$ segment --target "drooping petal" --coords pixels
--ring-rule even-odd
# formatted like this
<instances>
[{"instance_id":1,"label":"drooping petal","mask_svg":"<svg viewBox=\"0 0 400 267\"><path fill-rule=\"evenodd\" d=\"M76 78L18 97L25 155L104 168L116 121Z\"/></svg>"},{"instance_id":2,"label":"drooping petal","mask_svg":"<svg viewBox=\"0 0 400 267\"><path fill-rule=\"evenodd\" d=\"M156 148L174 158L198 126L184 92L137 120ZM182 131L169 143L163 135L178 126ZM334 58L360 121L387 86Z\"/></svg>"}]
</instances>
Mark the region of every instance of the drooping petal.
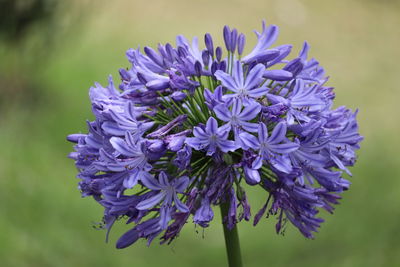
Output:
<instances>
[{"instance_id":1,"label":"drooping petal","mask_svg":"<svg viewBox=\"0 0 400 267\"><path fill-rule=\"evenodd\" d=\"M136 228L133 228L122 235L118 240L116 244L116 248L118 249L122 249L127 247L136 242L139 238L138 232L137 232Z\"/></svg>"},{"instance_id":2,"label":"drooping petal","mask_svg":"<svg viewBox=\"0 0 400 267\"><path fill-rule=\"evenodd\" d=\"M263 160L261 156L257 156L255 160L253 162L251 167L253 168L251 169L256 169L256 170L261 168L263 163Z\"/></svg>"},{"instance_id":3,"label":"drooping petal","mask_svg":"<svg viewBox=\"0 0 400 267\"><path fill-rule=\"evenodd\" d=\"M160 225L161 229L166 229L170 220L171 220L171 207L167 205L165 206L163 205L160 209Z\"/></svg>"},{"instance_id":4,"label":"drooping petal","mask_svg":"<svg viewBox=\"0 0 400 267\"><path fill-rule=\"evenodd\" d=\"M189 212L189 208L183 203L180 200L175 193L174 197L174 201L175 205L179 211L180 210L181 212L185 212L185 213Z\"/></svg>"},{"instance_id":5,"label":"drooping petal","mask_svg":"<svg viewBox=\"0 0 400 267\"><path fill-rule=\"evenodd\" d=\"M244 167L245 177L246 182L250 185L254 185L258 184L261 180L259 172L257 170L246 167Z\"/></svg>"}]
</instances>

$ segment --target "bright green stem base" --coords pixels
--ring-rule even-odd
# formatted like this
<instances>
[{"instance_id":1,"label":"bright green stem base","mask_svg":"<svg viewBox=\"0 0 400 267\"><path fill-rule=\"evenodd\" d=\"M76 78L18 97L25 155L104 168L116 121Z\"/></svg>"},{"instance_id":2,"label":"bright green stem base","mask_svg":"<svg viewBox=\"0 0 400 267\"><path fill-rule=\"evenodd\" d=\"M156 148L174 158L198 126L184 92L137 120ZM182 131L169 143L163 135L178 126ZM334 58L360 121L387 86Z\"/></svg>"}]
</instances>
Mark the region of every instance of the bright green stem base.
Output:
<instances>
[{"instance_id":1,"label":"bright green stem base","mask_svg":"<svg viewBox=\"0 0 400 267\"><path fill-rule=\"evenodd\" d=\"M231 230L228 229L224 223L222 223L223 225L227 255L228 259L229 267L243 267L240 248L239 238L238 236L237 225ZM229 203L221 203L220 205L221 209L221 213L222 219L228 214L229 207Z\"/></svg>"}]
</instances>

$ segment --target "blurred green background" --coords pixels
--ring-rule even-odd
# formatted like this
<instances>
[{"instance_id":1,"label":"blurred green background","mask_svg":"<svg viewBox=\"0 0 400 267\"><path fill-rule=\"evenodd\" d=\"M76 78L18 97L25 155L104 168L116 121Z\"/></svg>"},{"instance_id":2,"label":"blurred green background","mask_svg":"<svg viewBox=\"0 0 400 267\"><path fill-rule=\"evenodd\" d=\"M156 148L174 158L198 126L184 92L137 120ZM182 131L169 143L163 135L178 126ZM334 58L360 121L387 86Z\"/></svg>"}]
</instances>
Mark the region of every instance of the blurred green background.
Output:
<instances>
[{"instance_id":1,"label":"blurred green background","mask_svg":"<svg viewBox=\"0 0 400 267\"><path fill-rule=\"evenodd\" d=\"M293 43L296 53L306 39L312 46L310 55L318 59L331 77L329 84L336 88L337 97L336 104L359 109L360 130L364 138L357 165L353 170L352 187L344 196L334 215L322 214L326 220L315 240L306 240L293 226L288 226L285 237L274 233L275 217L263 221L255 228L249 223L240 223L239 228L245 266L400 266L400 195L399 124L398 113L400 94L398 87L400 50L400 1L356 0L339 0L335 1L301 0L250 1L246 0L218 1L207 0L189 1L182 0L90 1L58 1L0 0L0 225L0 266L225 266L226 259L222 228L218 217L205 232L188 223L179 239L169 246L155 243L148 249L143 241L123 250L115 250L115 241L128 227L122 224L112 230L111 243L105 244L105 232L93 229L93 223L101 221L102 209L91 199L82 199L77 188L76 172L72 161L66 157L73 146L65 141L66 134L86 131L85 119L93 119L87 89L96 81L105 84L109 73L116 77L118 68L129 66L124 53L129 48L173 41L177 34L202 37L205 31L220 37L223 25L227 24L247 34L248 49L256 42L251 30L260 28L262 18L281 27L278 44ZM266 195L255 190L249 192L254 213L263 203Z\"/></svg>"}]
</instances>

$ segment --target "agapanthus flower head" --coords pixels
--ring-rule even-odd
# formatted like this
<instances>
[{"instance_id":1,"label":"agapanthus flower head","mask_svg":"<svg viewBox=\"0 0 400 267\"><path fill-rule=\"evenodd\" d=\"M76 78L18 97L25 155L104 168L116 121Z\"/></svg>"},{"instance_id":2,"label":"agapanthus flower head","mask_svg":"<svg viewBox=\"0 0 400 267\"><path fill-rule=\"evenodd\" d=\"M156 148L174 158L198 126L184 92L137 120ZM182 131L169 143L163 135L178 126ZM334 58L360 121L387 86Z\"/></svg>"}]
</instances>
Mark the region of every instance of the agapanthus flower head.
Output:
<instances>
[{"instance_id":1,"label":"agapanthus flower head","mask_svg":"<svg viewBox=\"0 0 400 267\"><path fill-rule=\"evenodd\" d=\"M187 222L191 222L207 228L214 217L213 207L226 203L229 210L223 221L230 229L242 220L250 220L252 212L245 191L253 186L266 192L266 204L254 213L254 226L266 215L277 215L276 232L282 232L286 222L292 223L306 238L313 238L323 220L318 215L321 208L332 212L341 192L349 188L350 182L343 178L343 173L351 174L347 167L354 165L360 140L355 113L344 107L332 109L334 96L332 88L325 86L327 79L322 68L316 60L308 58L309 46L306 42L299 53L292 58L288 58L292 49L291 45L272 46L278 35L278 26L268 26L263 22L261 32L256 32L258 42L248 55L244 55L245 35L227 26L223 29L224 48L215 44L210 34L205 34L203 49L195 37L191 43L181 35L176 38L176 46L159 44L156 50L149 47L126 52L131 68L120 70L121 81L117 90L110 76L107 88L97 84L90 89L90 98L96 119L88 124L88 133L68 135L68 140L76 144L75 149L70 155L79 170L79 186L83 196L92 196L104 209L104 225L109 230L116 221L126 219L131 228L117 241L117 248L125 248L141 238L151 241L159 236L161 243L173 241Z\"/></svg>"}]
</instances>

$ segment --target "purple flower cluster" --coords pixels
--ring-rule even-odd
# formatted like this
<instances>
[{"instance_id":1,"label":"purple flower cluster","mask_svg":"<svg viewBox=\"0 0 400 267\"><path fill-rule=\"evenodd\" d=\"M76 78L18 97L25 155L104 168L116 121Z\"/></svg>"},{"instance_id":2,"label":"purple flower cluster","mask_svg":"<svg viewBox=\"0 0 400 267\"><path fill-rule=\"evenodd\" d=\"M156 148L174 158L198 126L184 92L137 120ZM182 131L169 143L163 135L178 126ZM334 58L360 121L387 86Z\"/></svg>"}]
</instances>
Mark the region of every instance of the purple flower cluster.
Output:
<instances>
[{"instance_id":1,"label":"purple flower cluster","mask_svg":"<svg viewBox=\"0 0 400 267\"><path fill-rule=\"evenodd\" d=\"M191 43L181 35L176 38L176 46L159 44L157 50L147 47L143 51L130 49L126 53L132 67L120 70L121 81L117 89L110 76L107 88L97 84L90 89L90 98L96 119L88 124L88 134L69 134L68 140L75 143L75 151L70 154L78 169L79 187L83 196L91 196L104 207L103 226L109 230L117 220L124 219L133 226L117 242L117 248L127 247L140 238L147 239L149 244L156 237L168 243L175 239L184 225L190 220L201 227L207 227L214 217L213 206L229 202L229 211L223 222L232 229L240 220L251 220L251 210L244 188L257 187L267 192L266 203L254 215L254 226L264 216L277 215L276 231L283 232L285 222L290 221L305 237L312 238L323 220L318 215L320 208L332 212L341 192L348 189L350 182L342 177L343 172L352 175L346 167L354 165L361 137L358 133L356 113L344 107L332 108L334 96L333 88L325 86L327 78L317 60L308 58L309 45L305 43L299 54L292 59L287 59L292 49L291 45L270 46L277 40L278 28L273 25L267 27L263 22L262 33L256 32L258 42L249 54L243 56L245 36L226 26L222 29L226 49L215 47L211 35L205 34L205 48L201 49L195 37Z\"/></svg>"}]
</instances>

